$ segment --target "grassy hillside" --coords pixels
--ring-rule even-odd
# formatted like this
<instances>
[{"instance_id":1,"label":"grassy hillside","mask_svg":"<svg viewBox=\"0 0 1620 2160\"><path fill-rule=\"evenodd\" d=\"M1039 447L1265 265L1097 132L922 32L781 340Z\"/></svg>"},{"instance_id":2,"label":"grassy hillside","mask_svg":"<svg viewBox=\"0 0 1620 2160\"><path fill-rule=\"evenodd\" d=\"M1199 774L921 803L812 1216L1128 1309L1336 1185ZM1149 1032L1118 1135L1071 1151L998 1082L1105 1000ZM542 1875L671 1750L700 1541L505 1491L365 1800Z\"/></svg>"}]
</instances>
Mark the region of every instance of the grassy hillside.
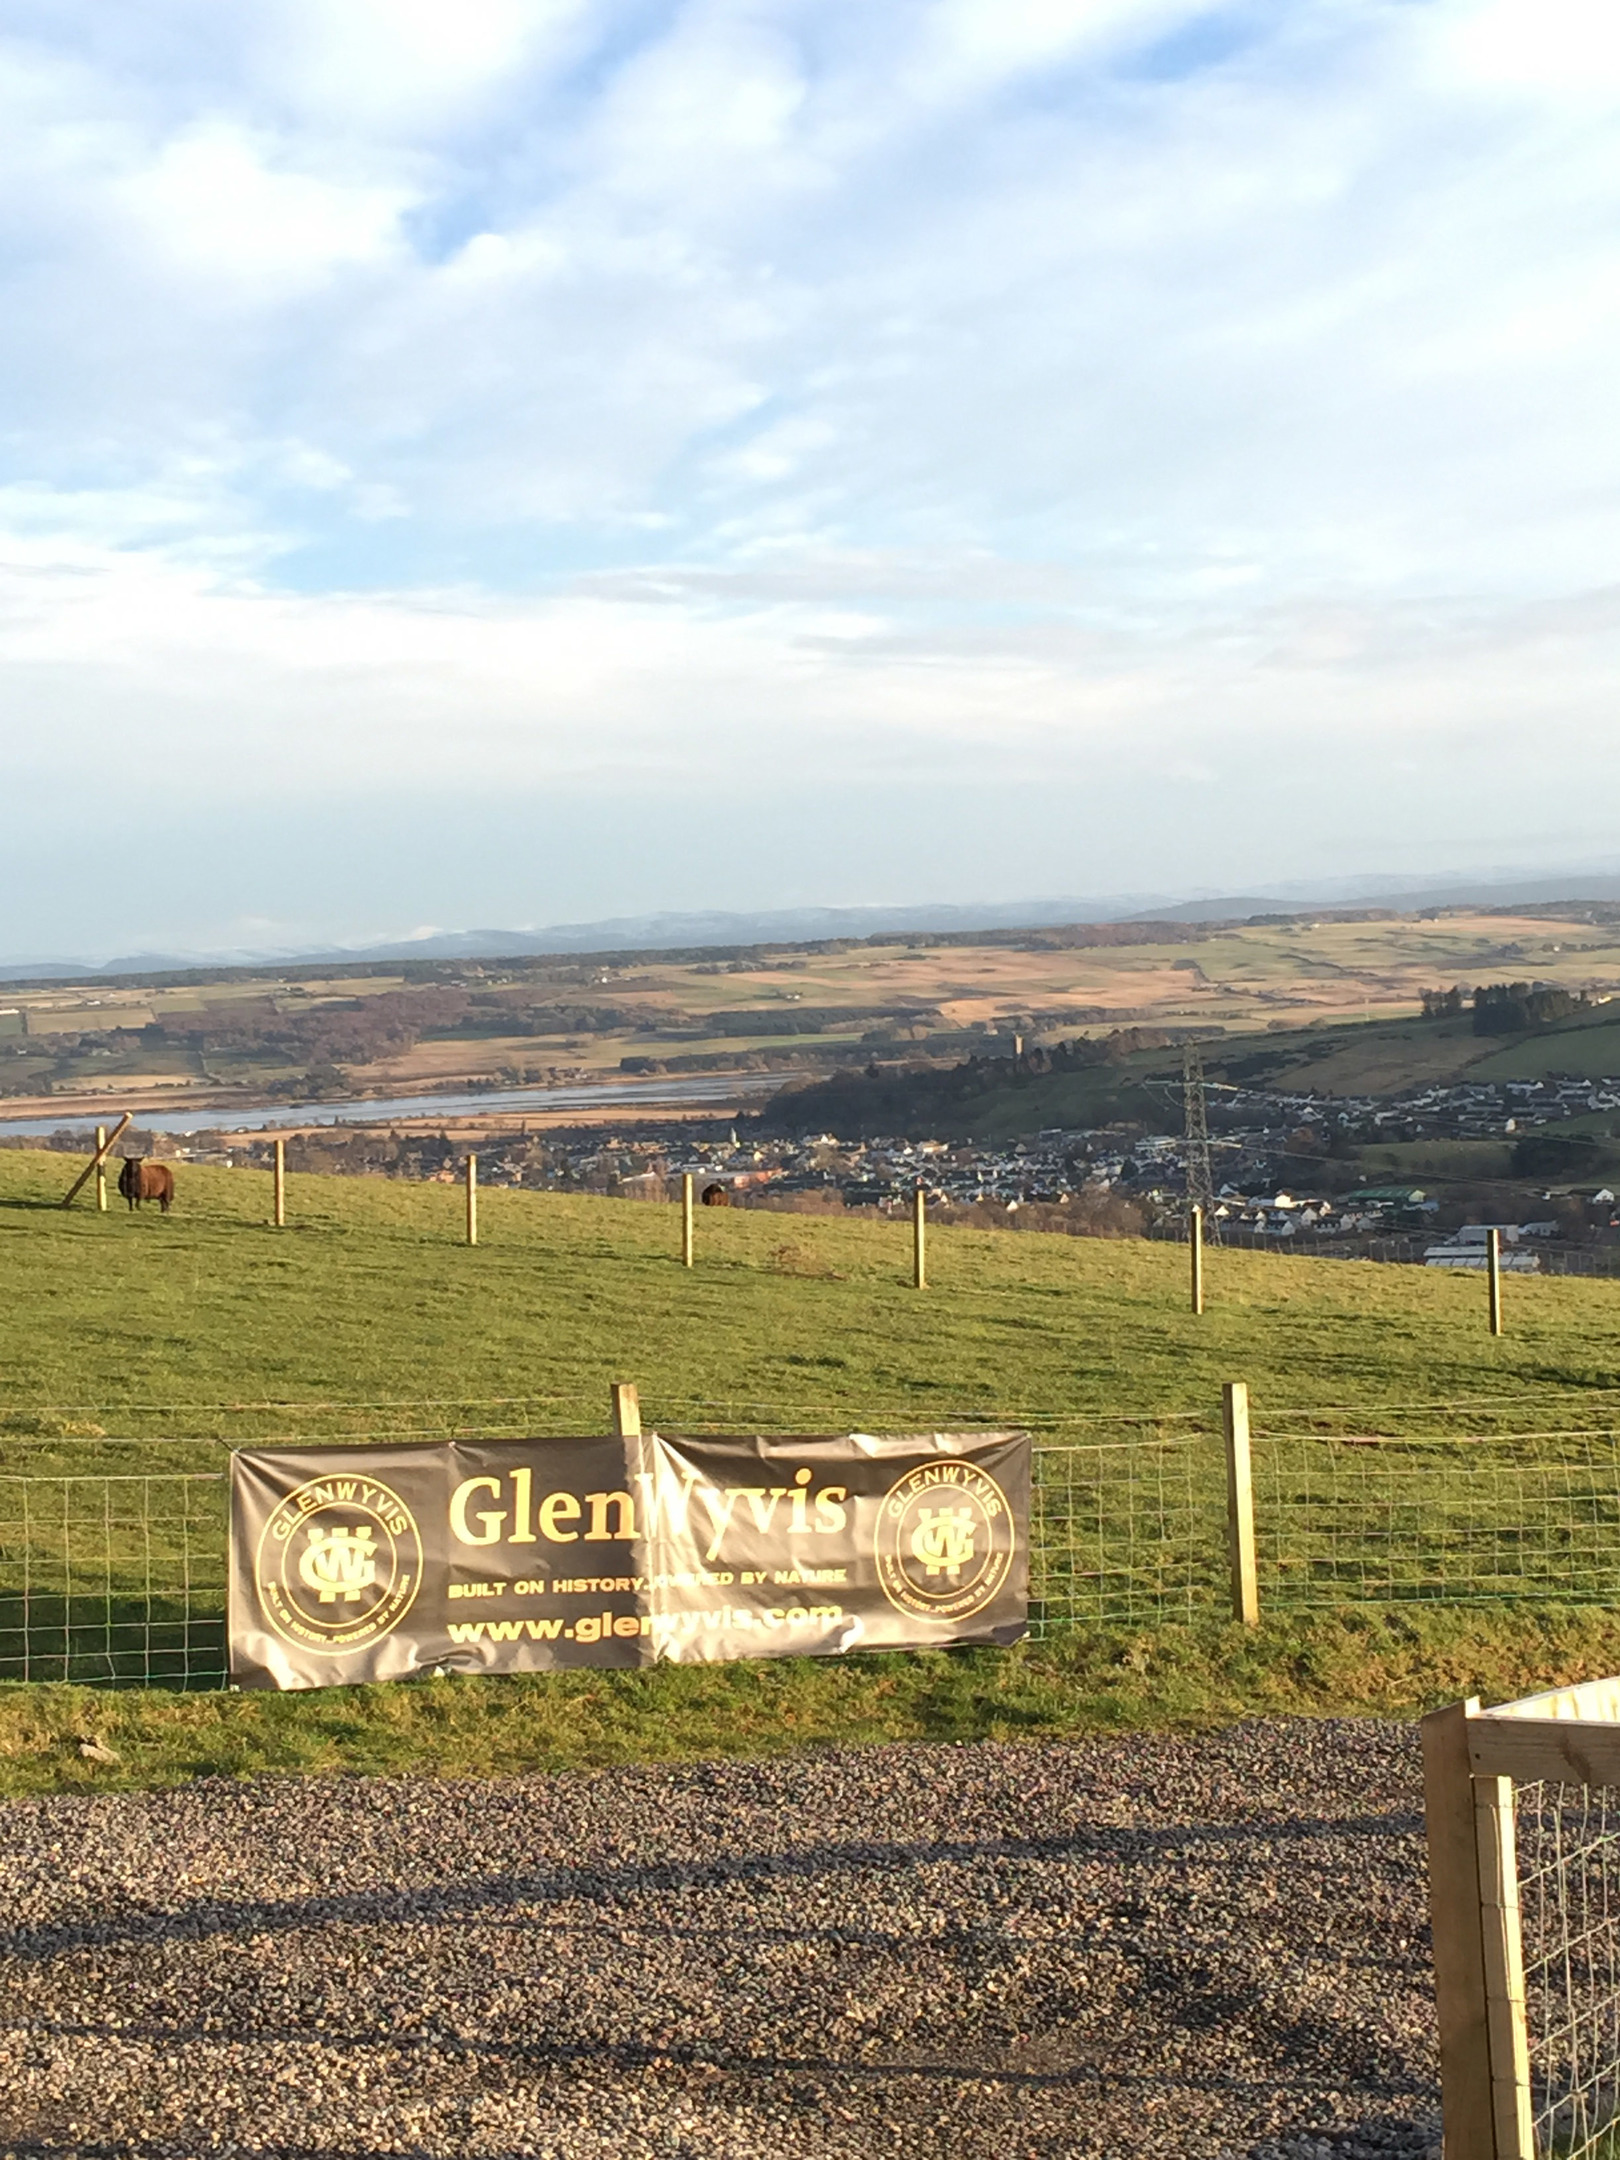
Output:
<instances>
[{"instance_id":1,"label":"grassy hillside","mask_svg":"<svg viewBox=\"0 0 1620 2160\"><path fill-rule=\"evenodd\" d=\"M1385 1182L1426 1180L1430 1183L1503 1181L1511 1177L1513 1149L1509 1141L1435 1139L1364 1146L1357 1151L1358 1170L1364 1178Z\"/></svg>"},{"instance_id":2,"label":"grassy hillside","mask_svg":"<svg viewBox=\"0 0 1620 2160\"><path fill-rule=\"evenodd\" d=\"M1620 1388L1620 1295L1605 1282L1515 1281L1510 1336L1494 1342L1482 1330L1479 1284L1440 1273L1232 1252L1210 1259L1211 1310L1199 1321L1184 1311L1183 1258L1173 1247L955 1229L932 1232L929 1292L910 1290L905 1224L712 1211L699 1214L699 1267L680 1269L676 1209L583 1197L488 1191L481 1196L481 1246L461 1244L461 1194L451 1186L293 1176L288 1230L268 1228L269 1178L254 1173L181 1167L174 1215L59 1209L71 1158L0 1153L0 1428L7 1454L74 1451L74 1426L133 1436L601 1430L609 1379L636 1379L649 1417L671 1424L801 1429L1021 1416L1046 1422L1213 1412L1224 1377L1247 1377L1261 1418L1335 1405L1362 1416L1384 1402L1476 1404L1495 1395L1570 1407L1592 1388Z\"/></svg>"},{"instance_id":3,"label":"grassy hillside","mask_svg":"<svg viewBox=\"0 0 1620 2160\"><path fill-rule=\"evenodd\" d=\"M112 1438L139 1438L142 1467L209 1459L215 1439L602 1430L610 1379L636 1379L649 1417L673 1429L913 1428L1017 1417L1054 1436L1133 1438L1187 1414L1211 1432L1222 1379L1241 1375L1254 1390L1257 1431L1551 1432L1612 1422L1620 1399L1620 1288L1596 1281L1511 1281L1507 1338L1486 1335L1480 1282L1416 1270L1214 1253L1207 1315L1185 1311L1183 1257L1175 1248L960 1230L932 1233L930 1291L912 1292L903 1224L718 1212L700 1216L700 1267L680 1269L675 1209L585 1198L486 1192L478 1250L460 1244L461 1196L453 1187L293 1177L289 1229L270 1229L266 1177L183 1168L173 1217L56 1207L72 1167L60 1155L0 1155L0 1471L14 1475L129 1467ZM0 1792L278 1769L504 1769L820 1745L834 1740L1058 1733L1100 1723L1195 1721L1264 1709L1405 1709L1472 1688L1501 1693L1620 1666L1620 1631L1604 1615L1407 1609L1272 1617L1257 1637L1221 1626L1102 1628L1008 1652L412 1684L288 1698L0 1687ZM119 1764L87 1763L77 1745L87 1731L111 1742Z\"/></svg>"},{"instance_id":4,"label":"grassy hillside","mask_svg":"<svg viewBox=\"0 0 1620 2160\"><path fill-rule=\"evenodd\" d=\"M1555 1074L1576 1078L1597 1078L1620 1073L1620 1019L1597 1017L1492 1047L1470 1067L1470 1077L1485 1079L1535 1079Z\"/></svg>"},{"instance_id":5,"label":"grassy hillside","mask_svg":"<svg viewBox=\"0 0 1620 2160\"><path fill-rule=\"evenodd\" d=\"M852 1070L774 1098L766 1116L779 1129L994 1140L1023 1137L1047 1127L1085 1128L1129 1119L1160 1127L1179 1122L1180 1049L1173 1047L1133 1051L1074 1070L1037 1073L1016 1067L1011 1058L986 1059L969 1081L947 1071L887 1072L871 1080ZM1475 1035L1470 1015L1438 1021L1417 1018L1340 1022L1204 1040L1204 1061L1210 1079L1254 1088L1303 1089L1340 1095L1392 1095L1409 1088L1477 1081L1620 1075L1620 1023L1600 1012L1512 1038Z\"/></svg>"}]
</instances>

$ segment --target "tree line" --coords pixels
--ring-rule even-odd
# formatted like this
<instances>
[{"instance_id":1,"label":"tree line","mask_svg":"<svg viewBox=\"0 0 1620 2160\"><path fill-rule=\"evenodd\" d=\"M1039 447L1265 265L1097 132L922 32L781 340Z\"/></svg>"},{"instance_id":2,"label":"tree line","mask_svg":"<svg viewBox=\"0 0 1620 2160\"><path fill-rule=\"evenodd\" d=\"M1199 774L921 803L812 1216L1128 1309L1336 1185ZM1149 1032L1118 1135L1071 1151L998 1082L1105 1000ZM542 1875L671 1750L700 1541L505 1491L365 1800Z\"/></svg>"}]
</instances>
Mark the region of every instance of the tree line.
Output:
<instances>
[{"instance_id":1,"label":"tree line","mask_svg":"<svg viewBox=\"0 0 1620 2160\"><path fill-rule=\"evenodd\" d=\"M1565 1022L1591 1009L1591 1001L1585 992L1572 992L1560 986L1522 981L1477 986L1470 994L1457 984L1447 989L1426 989L1420 994L1424 1018L1438 1020L1459 1016L1471 1004L1473 1033L1484 1037L1532 1032Z\"/></svg>"}]
</instances>

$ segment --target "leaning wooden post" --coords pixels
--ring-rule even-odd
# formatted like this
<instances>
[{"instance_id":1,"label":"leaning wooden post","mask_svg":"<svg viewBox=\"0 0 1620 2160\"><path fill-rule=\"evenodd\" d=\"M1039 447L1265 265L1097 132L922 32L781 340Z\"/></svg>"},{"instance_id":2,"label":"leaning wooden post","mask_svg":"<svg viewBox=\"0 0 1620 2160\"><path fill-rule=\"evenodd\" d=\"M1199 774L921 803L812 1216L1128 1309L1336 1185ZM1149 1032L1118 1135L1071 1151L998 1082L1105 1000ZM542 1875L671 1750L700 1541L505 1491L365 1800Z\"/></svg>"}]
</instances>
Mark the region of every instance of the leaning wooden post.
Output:
<instances>
[{"instance_id":1,"label":"leaning wooden post","mask_svg":"<svg viewBox=\"0 0 1620 2160\"><path fill-rule=\"evenodd\" d=\"M82 1188L103 1165L111 1149L132 1121L133 1112L124 1112L110 1136L102 1139L98 1127L98 1143L95 1155L76 1180L60 1204L64 1208L70 1207Z\"/></svg>"},{"instance_id":2,"label":"leaning wooden post","mask_svg":"<svg viewBox=\"0 0 1620 2160\"><path fill-rule=\"evenodd\" d=\"M476 1246L478 1242L477 1197L477 1155L470 1152L466 1159L466 1242L468 1246Z\"/></svg>"},{"instance_id":3,"label":"leaning wooden post","mask_svg":"<svg viewBox=\"0 0 1620 2160\"><path fill-rule=\"evenodd\" d=\"M1502 1316L1500 1230L1493 1226L1488 1232L1487 1261L1489 1331L1494 1338L1503 1334Z\"/></svg>"},{"instance_id":4,"label":"leaning wooden post","mask_svg":"<svg viewBox=\"0 0 1620 2160\"><path fill-rule=\"evenodd\" d=\"M926 1269L926 1190L920 1182L914 1191L913 1206L913 1287L920 1290L927 1286Z\"/></svg>"},{"instance_id":5,"label":"leaning wooden post","mask_svg":"<svg viewBox=\"0 0 1620 2160\"><path fill-rule=\"evenodd\" d=\"M107 1213L108 1203L105 1161L107 1145L106 1127L98 1125L96 1129L96 1203L98 1212Z\"/></svg>"},{"instance_id":6,"label":"leaning wooden post","mask_svg":"<svg viewBox=\"0 0 1620 2160\"><path fill-rule=\"evenodd\" d=\"M687 1171L682 1178L682 1265L690 1270L694 1264L694 1174Z\"/></svg>"},{"instance_id":7,"label":"leaning wooden post","mask_svg":"<svg viewBox=\"0 0 1620 2160\"><path fill-rule=\"evenodd\" d=\"M637 1386L632 1383L615 1381L610 1388L610 1407L613 1434L622 1438L640 1437L642 1430Z\"/></svg>"},{"instance_id":8,"label":"leaning wooden post","mask_svg":"<svg viewBox=\"0 0 1620 2160\"><path fill-rule=\"evenodd\" d=\"M1228 1382L1223 1385L1223 1422L1227 1471L1227 1512L1232 1618L1246 1626L1256 1626L1259 1616L1247 1384L1242 1382Z\"/></svg>"},{"instance_id":9,"label":"leaning wooden post","mask_svg":"<svg viewBox=\"0 0 1620 2160\"><path fill-rule=\"evenodd\" d=\"M1202 1205L1195 1204L1190 1208L1189 1227L1190 1288L1190 1306L1193 1315L1202 1315L1204 1308L1203 1232L1204 1225Z\"/></svg>"},{"instance_id":10,"label":"leaning wooden post","mask_svg":"<svg viewBox=\"0 0 1620 2160\"><path fill-rule=\"evenodd\" d=\"M285 1155L285 1139L278 1136L273 1141L273 1225L278 1228L285 1227L286 1218Z\"/></svg>"},{"instance_id":11,"label":"leaning wooden post","mask_svg":"<svg viewBox=\"0 0 1620 2160\"><path fill-rule=\"evenodd\" d=\"M1498 2160L1491 2073L1491 2038L1481 1904L1480 1843L1469 1751L1468 1720L1479 1712L1479 1700L1475 1698L1432 1713L1421 1721L1433 1963L1440 2048L1445 2160Z\"/></svg>"}]
</instances>

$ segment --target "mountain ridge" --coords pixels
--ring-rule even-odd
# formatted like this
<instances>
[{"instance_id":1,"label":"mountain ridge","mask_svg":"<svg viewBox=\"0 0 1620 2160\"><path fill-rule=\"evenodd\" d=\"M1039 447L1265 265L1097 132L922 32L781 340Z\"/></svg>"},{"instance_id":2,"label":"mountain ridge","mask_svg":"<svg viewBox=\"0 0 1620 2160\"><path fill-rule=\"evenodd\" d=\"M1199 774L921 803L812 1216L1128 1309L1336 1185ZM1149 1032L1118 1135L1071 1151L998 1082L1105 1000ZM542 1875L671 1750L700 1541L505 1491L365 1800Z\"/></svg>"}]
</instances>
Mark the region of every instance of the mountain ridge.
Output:
<instances>
[{"instance_id":1,"label":"mountain ridge","mask_svg":"<svg viewBox=\"0 0 1620 2160\"><path fill-rule=\"evenodd\" d=\"M1126 921L1205 922L1241 921L1260 914L1375 907L1399 914L1436 907L1584 904L1620 900L1620 871L1597 870L1555 876L1544 871L1414 880L1384 876L1281 884L1242 894L1203 893L1181 898L1153 893L963 904L947 903L807 907L750 911L670 911L519 930L441 931L360 945L329 944L259 950L125 954L96 963L82 959L0 960L0 981L16 984L235 967L519 958L717 946L744 946L905 933L995 931Z\"/></svg>"}]
</instances>

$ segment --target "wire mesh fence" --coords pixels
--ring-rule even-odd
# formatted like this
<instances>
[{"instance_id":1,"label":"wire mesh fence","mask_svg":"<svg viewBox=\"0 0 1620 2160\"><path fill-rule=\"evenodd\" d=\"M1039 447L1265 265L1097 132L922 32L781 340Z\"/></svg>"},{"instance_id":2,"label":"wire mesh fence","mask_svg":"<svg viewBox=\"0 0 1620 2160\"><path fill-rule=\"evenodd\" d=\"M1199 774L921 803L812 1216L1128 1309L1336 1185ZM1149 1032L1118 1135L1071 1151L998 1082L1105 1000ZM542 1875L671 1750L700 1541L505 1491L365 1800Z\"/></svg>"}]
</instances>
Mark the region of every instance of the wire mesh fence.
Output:
<instances>
[{"instance_id":1,"label":"wire mesh fence","mask_svg":"<svg viewBox=\"0 0 1620 2160\"><path fill-rule=\"evenodd\" d=\"M221 1471L0 1476L0 1680L213 1687L225 1680L226 1478ZM1193 1435L1037 1447L1031 1531L1032 1633L1040 1638L1070 1627L1188 1619L1214 1609L1219 1595L1222 1512L1220 1465L1206 1437Z\"/></svg>"},{"instance_id":2,"label":"wire mesh fence","mask_svg":"<svg viewBox=\"0 0 1620 2160\"><path fill-rule=\"evenodd\" d=\"M1217 1610L1224 1577L1224 1472L1218 1442L1195 1432L1170 1438L1141 1437L1103 1442L1041 1444L1035 1448L1030 1534L1032 1634L1038 1638L1078 1625L1135 1624L1194 1618Z\"/></svg>"},{"instance_id":3,"label":"wire mesh fence","mask_svg":"<svg viewBox=\"0 0 1620 2160\"><path fill-rule=\"evenodd\" d=\"M1488 1431L1465 1437L1418 1432L1257 1432L1253 1437L1254 1521L1261 1611L1313 1611L1355 1603L1539 1601L1620 1604L1620 1425L1591 1430ZM210 1686L224 1681L226 1481L218 1443L97 1440L36 1443L40 1454L0 1478L0 1679ZM1223 1443L1205 1418L1053 1420L1036 1434L1031 1524L1031 1632L1038 1640L1071 1628L1149 1625L1223 1615L1229 1609L1228 1498ZM717 1404L714 1424L742 1430L759 1423ZM505 1421L486 1412L476 1423L492 1438ZM1438 1406L1412 1406L1407 1419L1429 1417ZM797 1431L818 1429L810 1416L789 1420ZM1383 1422L1401 1424L1396 1406L1384 1406Z\"/></svg>"},{"instance_id":4,"label":"wire mesh fence","mask_svg":"<svg viewBox=\"0 0 1620 2160\"><path fill-rule=\"evenodd\" d=\"M1426 1842L1446 2153L1460 2160L1620 2160L1620 1678L1577 1683L1486 1709L1473 1699L1432 1712L1422 1721Z\"/></svg>"},{"instance_id":5,"label":"wire mesh fence","mask_svg":"<svg viewBox=\"0 0 1620 2160\"><path fill-rule=\"evenodd\" d=\"M226 1481L220 1472L0 1477L0 1680L218 1687L225 1679L224 1599L226 1555Z\"/></svg>"},{"instance_id":6,"label":"wire mesh fence","mask_svg":"<svg viewBox=\"0 0 1620 2160\"><path fill-rule=\"evenodd\" d=\"M1620 1797L1607 1787L1531 1782L1514 1787L1514 1804L1533 2145L1534 2152L1567 2160L1620 2160Z\"/></svg>"},{"instance_id":7,"label":"wire mesh fence","mask_svg":"<svg viewBox=\"0 0 1620 2160\"><path fill-rule=\"evenodd\" d=\"M1289 1611L1365 1601L1480 1603L1527 1600L1608 1604L1620 1602L1620 1430L1476 1435L1472 1437L1304 1434L1255 1439L1253 1451L1257 1550L1264 1604Z\"/></svg>"}]
</instances>

